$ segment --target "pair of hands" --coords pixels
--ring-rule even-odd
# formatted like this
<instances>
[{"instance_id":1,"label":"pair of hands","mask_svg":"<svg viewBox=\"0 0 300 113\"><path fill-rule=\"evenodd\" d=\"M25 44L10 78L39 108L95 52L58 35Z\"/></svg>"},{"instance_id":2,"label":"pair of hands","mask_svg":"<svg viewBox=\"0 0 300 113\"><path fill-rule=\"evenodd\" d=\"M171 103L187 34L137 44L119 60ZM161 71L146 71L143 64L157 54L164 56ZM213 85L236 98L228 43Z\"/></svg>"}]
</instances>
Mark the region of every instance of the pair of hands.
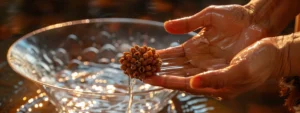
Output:
<instances>
[{"instance_id":1,"label":"pair of hands","mask_svg":"<svg viewBox=\"0 0 300 113\"><path fill-rule=\"evenodd\" d=\"M263 27L264 23L259 23L252 21L253 17L245 7L238 5L228 5L224 6L211 6L192 16L174 20L168 21L165 24L165 28L169 33L176 34L181 34L190 32L200 28L203 28L198 34L179 46L156 51L160 54L163 61L162 71L158 74L162 76L155 76L147 78L143 81L146 83L157 86L184 91L194 94L202 94L215 97L228 98L232 98L242 93L255 88L262 84L275 73L279 70L276 65L280 60L279 56L280 54L272 38L261 39L267 36L267 28ZM174 66L178 68L169 69L168 67L174 67Z\"/></svg>"}]
</instances>

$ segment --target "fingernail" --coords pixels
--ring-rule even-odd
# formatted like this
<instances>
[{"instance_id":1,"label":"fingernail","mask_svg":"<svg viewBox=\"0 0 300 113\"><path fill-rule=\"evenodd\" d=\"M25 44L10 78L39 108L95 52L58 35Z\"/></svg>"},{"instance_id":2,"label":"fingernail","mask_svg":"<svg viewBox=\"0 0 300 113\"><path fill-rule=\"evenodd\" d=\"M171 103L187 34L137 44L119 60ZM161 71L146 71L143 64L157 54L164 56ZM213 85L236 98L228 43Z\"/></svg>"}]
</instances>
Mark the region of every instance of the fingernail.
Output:
<instances>
[{"instance_id":1,"label":"fingernail","mask_svg":"<svg viewBox=\"0 0 300 113\"><path fill-rule=\"evenodd\" d=\"M201 82L202 84L201 79L201 77L199 76L195 76L191 78L190 83L191 88L196 89L202 88L201 87Z\"/></svg>"}]
</instances>

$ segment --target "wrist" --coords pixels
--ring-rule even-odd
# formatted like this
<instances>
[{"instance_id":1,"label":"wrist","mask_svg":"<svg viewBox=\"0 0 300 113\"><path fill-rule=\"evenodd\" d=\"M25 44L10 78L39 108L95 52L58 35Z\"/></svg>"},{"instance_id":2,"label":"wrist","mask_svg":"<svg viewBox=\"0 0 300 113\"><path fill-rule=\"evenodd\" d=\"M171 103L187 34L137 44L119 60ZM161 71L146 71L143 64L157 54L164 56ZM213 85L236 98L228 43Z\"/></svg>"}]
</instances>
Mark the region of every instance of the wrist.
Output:
<instances>
[{"instance_id":1,"label":"wrist","mask_svg":"<svg viewBox=\"0 0 300 113\"><path fill-rule=\"evenodd\" d=\"M291 70L290 75L300 75L300 51L299 53L300 47L300 32L296 33L294 33L289 36L290 39L288 39L292 42L289 43L289 58L291 67L290 70Z\"/></svg>"},{"instance_id":2,"label":"wrist","mask_svg":"<svg viewBox=\"0 0 300 113\"><path fill-rule=\"evenodd\" d=\"M277 58L278 63L276 66L275 64L274 73L271 75L278 79L285 76L289 76L291 72L290 73L291 68L289 54L290 50L290 46L289 46L292 42L291 38L287 35L288 36L278 36L271 38L274 40L274 44L276 47L278 51L278 55Z\"/></svg>"},{"instance_id":3,"label":"wrist","mask_svg":"<svg viewBox=\"0 0 300 113\"><path fill-rule=\"evenodd\" d=\"M286 74L281 75L279 80L280 92L280 96L284 97L288 97L285 100L285 105L292 111L290 112L295 112L299 110L300 86L300 55L299 51L300 47L300 32L299 32L297 33L296 33L278 38L278 46L281 51L282 54L286 54L282 56L288 56L286 62L283 62L283 64L287 64L290 66L286 66L282 65L282 67L287 67L283 69L281 70L287 72Z\"/></svg>"},{"instance_id":4,"label":"wrist","mask_svg":"<svg viewBox=\"0 0 300 113\"><path fill-rule=\"evenodd\" d=\"M274 36L279 34L288 24L292 19L294 19L297 14L300 13L300 5L299 7L300 1L298 0L253 0L244 6L248 11L251 16L251 23L257 24L258 25L267 30L267 35L270 36Z\"/></svg>"},{"instance_id":5,"label":"wrist","mask_svg":"<svg viewBox=\"0 0 300 113\"><path fill-rule=\"evenodd\" d=\"M295 33L288 35L274 37L274 39L276 43L276 47L277 47L279 52L278 63L277 67L274 72L276 72L273 74L277 77L283 77L287 76L300 75L300 52L299 54L300 46L300 31L299 33Z\"/></svg>"}]
</instances>

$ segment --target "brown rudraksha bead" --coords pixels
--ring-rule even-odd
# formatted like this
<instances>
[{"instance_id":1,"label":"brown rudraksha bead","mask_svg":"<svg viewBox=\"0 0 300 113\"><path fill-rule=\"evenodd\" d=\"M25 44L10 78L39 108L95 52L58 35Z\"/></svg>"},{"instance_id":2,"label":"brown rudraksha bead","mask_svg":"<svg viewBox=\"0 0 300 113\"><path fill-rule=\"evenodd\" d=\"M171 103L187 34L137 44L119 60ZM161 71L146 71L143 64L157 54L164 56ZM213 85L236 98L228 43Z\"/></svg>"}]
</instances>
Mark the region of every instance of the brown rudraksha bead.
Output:
<instances>
[{"instance_id":1,"label":"brown rudraksha bead","mask_svg":"<svg viewBox=\"0 0 300 113\"><path fill-rule=\"evenodd\" d=\"M161 67L162 61L159 56L155 51L155 49L150 47L142 46L141 47L136 45L137 46L132 47L129 52L124 52L122 57L121 57L119 61L121 65L121 68L124 72L127 75L131 78L135 78L141 80L147 77L156 75L157 72L159 72Z\"/></svg>"}]
</instances>

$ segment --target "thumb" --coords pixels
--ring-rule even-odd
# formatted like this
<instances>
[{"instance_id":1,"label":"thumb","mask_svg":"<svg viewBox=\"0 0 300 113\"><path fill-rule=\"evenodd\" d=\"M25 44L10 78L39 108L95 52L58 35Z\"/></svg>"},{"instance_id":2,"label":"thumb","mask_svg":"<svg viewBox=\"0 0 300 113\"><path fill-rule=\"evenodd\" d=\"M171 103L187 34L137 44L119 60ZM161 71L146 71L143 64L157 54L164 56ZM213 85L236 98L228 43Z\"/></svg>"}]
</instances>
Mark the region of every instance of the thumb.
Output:
<instances>
[{"instance_id":1,"label":"thumb","mask_svg":"<svg viewBox=\"0 0 300 113\"><path fill-rule=\"evenodd\" d=\"M218 89L223 88L227 86L233 82L235 82L236 78L239 74L238 75L238 70L234 69L236 68L229 67L229 68L220 69L220 70L209 71L196 75L191 78L190 83L191 88L196 89L211 88Z\"/></svg>"},{"instance_id":2,"label":"thumb","mask_svg":"<svg viewBox=\"0 0 300 113\"><path fill-rule=\"evenodd\" d=\"M201 27L203 27L207 26L211 24L212 13L207 13L210 12L211 12L212 8L207 8L194 15L187 17L179 18L181 19L170 20L164 23L165 30L170 33L175 34L182 34L190 32L195 30Z\"/></svg>"}]
</instances>

